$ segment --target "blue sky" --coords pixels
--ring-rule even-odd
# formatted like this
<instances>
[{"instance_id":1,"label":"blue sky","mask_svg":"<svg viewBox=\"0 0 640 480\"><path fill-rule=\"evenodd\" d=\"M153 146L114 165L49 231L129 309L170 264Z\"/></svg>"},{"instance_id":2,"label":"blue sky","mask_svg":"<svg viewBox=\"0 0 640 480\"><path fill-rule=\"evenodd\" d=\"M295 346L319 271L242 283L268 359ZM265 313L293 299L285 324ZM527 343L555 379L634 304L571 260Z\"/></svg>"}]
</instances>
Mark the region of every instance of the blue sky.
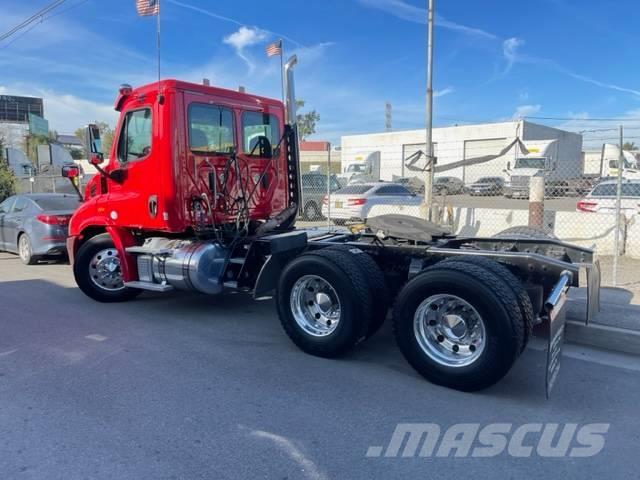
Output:
<instances>
[{"instance_id":1,"label":"blue sky","mask_svg":"<svg viewBox=\"0 0 640 480\"><path fill-rule=\"evenodd\" d=\"M283 36L287 53L297 53L300 59L297 94L322 116L316 137L337 141L342 134L383 131L385 101L393 103L393 125L396 130L422 127L424 123L426 17L424 0L281 0L273 2L254 0L162 0L163 76L199 81L206 76L216 85L233 88L243 85L252 93L280 97L278 61L264 56L265 44ZM583 118L640 117L640 74L636 52L640 34L628 15L638 7L634 0L620 0L604 4L597 0L540 0L517 2L505 0L441 0L437 2L435 76L435 125L502 120L524 115L575 118L558 124L577 129L594 126ZM56 14L29 31L0 44L0 94L24 94L45 96L45 112L55 130L66 133L94 119L116 123L112 105L118 85L125 82L135 85L152 81L155 76L155 20L136 17L135 0L68 0ZM0 31L6 31L51 1L0 0Z\"/></svg>"}]
</instances>

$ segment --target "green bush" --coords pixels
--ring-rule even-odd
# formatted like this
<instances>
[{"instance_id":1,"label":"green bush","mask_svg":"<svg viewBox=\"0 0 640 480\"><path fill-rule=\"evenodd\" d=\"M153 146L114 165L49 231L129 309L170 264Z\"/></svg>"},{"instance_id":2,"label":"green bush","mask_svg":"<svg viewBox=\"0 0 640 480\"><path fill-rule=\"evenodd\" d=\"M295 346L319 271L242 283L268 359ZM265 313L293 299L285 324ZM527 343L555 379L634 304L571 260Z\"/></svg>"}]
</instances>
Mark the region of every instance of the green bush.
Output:
<instances>
[{"instance_id":1,"label":"green bush","mask_svg":"<svg viewBox=\"0 0 640 480\"><path fill-rule=\"evenodd\" d=\"M4 201L8 197L15 194L16 190L16 182L15 177L10 169L3 159L0 159L0 202Z\"/></svg>"}]
</instances>

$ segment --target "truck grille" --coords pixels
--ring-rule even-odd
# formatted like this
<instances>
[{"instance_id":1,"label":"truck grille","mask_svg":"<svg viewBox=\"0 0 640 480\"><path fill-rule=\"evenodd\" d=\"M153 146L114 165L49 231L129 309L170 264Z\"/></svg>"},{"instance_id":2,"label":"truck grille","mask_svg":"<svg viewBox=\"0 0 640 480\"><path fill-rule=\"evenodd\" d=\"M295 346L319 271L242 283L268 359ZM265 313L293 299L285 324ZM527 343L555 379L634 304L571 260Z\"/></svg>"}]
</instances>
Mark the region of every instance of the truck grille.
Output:
<instances>
[{"instance_id":1,"label":"truck grille","mask_svg":"<svg viewBox=\"0 0 640 480\"><path fill-rule=\"evenodd\" d=\"M511 177L511 186L516 186L516 187L520 186L524 187L528 186L530 181L530 177L528 176L517 175Z\"/></svg>"}]
</instances>

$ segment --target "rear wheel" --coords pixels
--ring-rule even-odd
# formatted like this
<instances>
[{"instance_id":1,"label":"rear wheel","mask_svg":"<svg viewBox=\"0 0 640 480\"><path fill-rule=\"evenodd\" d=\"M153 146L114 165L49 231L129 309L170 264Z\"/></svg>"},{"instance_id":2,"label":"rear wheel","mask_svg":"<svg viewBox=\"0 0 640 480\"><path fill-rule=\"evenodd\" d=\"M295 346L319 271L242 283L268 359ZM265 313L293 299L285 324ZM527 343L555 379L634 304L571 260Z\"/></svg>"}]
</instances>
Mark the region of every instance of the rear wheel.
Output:
<instances>
[{"instance_id":1,"label":"rear wheel","mask_svg":"<svg viewBox=\"0 0 640 480\"><path fill-rule=\"evenodd\" d=\"M134 298L141 293L139 290L126 287L123 280L118 253L109 234L101 234L88 240L79 250L73 266L74 276L79 287L86 295L95 300L107 303L127 301Z\"/></svg>"},{"instance_id":2,"label":"rear wheel","mask_svg":"<svg viewBox=\"0 0 640 480\"><path fill-rule=\"evenodd\" d=\"M462 256L458 257L452 257L440 263L442 265L454 262L461 262L479 266L488 270L501 279L511 290L517 299L521 314L525 327L522 344L520 348L521 353L525 349L532 334L535 317L533 306L529 295L520 280L505 266L497 262L484 257L468 256Z\"/></svg>"},{"instance_id":3,"label":"rear wheel","mask_svg":"<svg viewBox=\"0 0 640 480\"><path fill-rule=\"evenodd\" d=\"M525 329L517 299L504 280L485 268L473 264L452 261L440 263L430 268L407 283L398 296L394 313L394 329L398 345L408 362L423 376L434 383L463 391L476 391L493 385L506 374L519 356Z\"/></svg>"},{"instance_id":4,"label":"rear wheel","mask_svg":"<svg viewBox=\"0 0 640 480\"><path fill-rule=\"evenodd\" d=\"M18 253L21 260L25 265L34 265L38 262L38 258L33 254L31 242L29 237L26 233L22 233L19 237L18 242Z\"/></svg>"},{"instance_id":5,"label":"rear wheel","mask_svg":"<svg viewBox=\"0 0 640 480\"><path fill-rule=\"evenodd\" d=\"M389 293L385 278L379 266L371 256L358 248L351 248L347 246L335 246L326 248L329 251L342 251L348 253L360 266L365 273L371 294L373 307L372 314L366 334L367 339L371 337L381 328L385 321L390 307Z\"/></svg>"},{"instance_id":6,"label":"rear wheel","mask_svg":"<svg viewBox=\"0 0 640 480\"><path fill-rule=\"evenodd\" d=\"M540 239L558 239L554 234L539 228L527 226L515 226L504 230L493 236L493 238L502 239L507 238Z\"/></svg>"},{"instance_id":7,"label":"rear wheel","mask_svg":"<svg viewBox=\"0 0 640 480\"><path fill-rule=\"evenodd\" d=\"M323 251L305 253L292 261L284 269L279 279L276 297L278 314L282 325L289 338L302 350L312 355L323 357L335 357L346 353L366 337L372 310L372 300L365 274L359 265L355 263L348 253L341 251Z\"/></svg>"}]
</instances>

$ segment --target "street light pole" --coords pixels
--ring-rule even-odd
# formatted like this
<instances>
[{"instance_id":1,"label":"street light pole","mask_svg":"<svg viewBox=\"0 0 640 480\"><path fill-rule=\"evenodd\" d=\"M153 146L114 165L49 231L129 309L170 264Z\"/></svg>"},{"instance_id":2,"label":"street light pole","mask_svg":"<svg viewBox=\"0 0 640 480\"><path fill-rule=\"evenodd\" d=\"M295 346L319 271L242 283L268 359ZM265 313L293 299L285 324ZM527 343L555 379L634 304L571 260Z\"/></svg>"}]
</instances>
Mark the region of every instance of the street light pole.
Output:
<instances>
[{"instance_id":1,"label":"street light pole","mask_svg":"<svg viewBox=\"0 0 640 480\"><path fill-rule=\"evenodd\" d=\"M426 220L431 221L432 217L432 203L433 197L432 188L435 163L434 159L432 138L433 122L433 47L434 25L434 4L435 0L428 0L428 11L427 15L428 33L427 58L427 84L426 107L426 145L425 149L426 159L426 168L424 178L424 198L423 209Z\"/></svg>"}]
</instances>

